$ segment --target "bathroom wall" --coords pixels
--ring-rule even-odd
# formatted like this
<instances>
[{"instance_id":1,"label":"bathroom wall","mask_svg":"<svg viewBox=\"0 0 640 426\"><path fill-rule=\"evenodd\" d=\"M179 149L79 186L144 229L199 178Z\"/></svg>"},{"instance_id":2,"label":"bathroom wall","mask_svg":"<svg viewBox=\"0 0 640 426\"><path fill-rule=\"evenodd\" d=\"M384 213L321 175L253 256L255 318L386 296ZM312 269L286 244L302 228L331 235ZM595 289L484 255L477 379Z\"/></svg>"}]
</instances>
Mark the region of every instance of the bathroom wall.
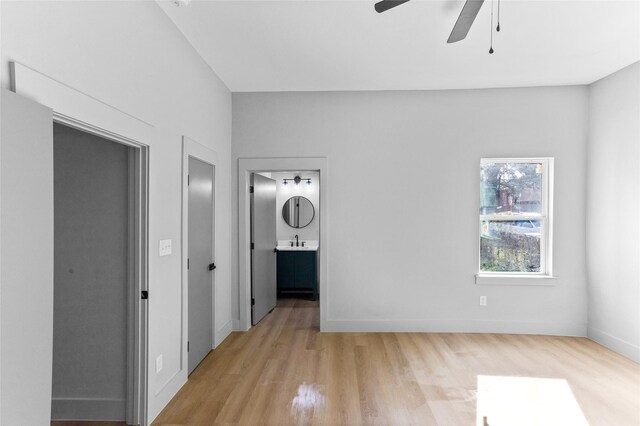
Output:
<instances>
[{"instance_id":1,"label":"bathroom wall","mask_svg":"<svg viewBox=\"0 0 640 426\"><path fill-rule=\"evenodd\" d=\"M10 86L9 61L15 60L152 125L156 136L150 151L149 238L150 255L149 260L149 421L155 417L187 379L186 372L181 370L182 309L181 300L181 174L182 160L181 139L185 135L217 152L220 163L216 169L216 272L215 319L217 335L223 337L231 331L231 308L232 234L231 223L231 94L224 84L201 58L156 3L147 1L90 1L21 2L1 1L1 86L6 89ZM157 248L159 239L173 240L173 254L159 258ZM40 401L14 401L33 411ZM156 374L155 360L163 354L163 369ZM39 335L25 336L25 348L33 340L39 340ZM47 392L51 393L50 377Z\"/></svg>"},{"instance_id":2,"label":"bathroom wall","mask_svg":"<svg viewBox=\"0 0 640 426\"><path fill-rule=\"evenodd\" d=\"M587 298L585 252L586 145L588 122L588 89L584 86L474 90L294 93L233 93L233 180L239 157L327 157L328 167L326 191L328 199L328 268L325 330L386 330L507 332L576 335L587 335ZM497 285L475 285L478 262L479 165L481 157L529 157L542 156L555 157L554 250L554 274L558 278L545 285L516 285L515 281ZM234 234L237 230L237 201L233 201ZM487 296L487 307L478 306L480 295ZM238 317L237 293L235 293L234 318Z\"/></svg>"},{"instance_id":3,"label":"bathroom wall","mask_svg":"<svg viewBox=\"0 0 640 426\"><path fill-rule=\"evenodd\" d=\"M276 180L276 231L278 240L293 240L295 235L299 235L299 240L319 240L319 172L302 172L296 173L286 172L271 173L271 178ZM282 214L282 209L287 200L294 196L303 196L310 200L314 207L315 211L315 215L311 223L307 226L303 228L291 228L284 220ZM291 181L286 185L283 185L283 179L286 178L292 179L297 175L311 178L312 183L309 185L304 181L297 185Z\"/></svg>"},{"instance_id":4,"label":"bathroom wall","mask_svg":"<svg viewBox=\"0 0 640 426\"><path fill-rule=\"evenodd\" d=\"M590 104L587 192L587 254L589 309L589 323L588 336L640 363L640 167L640 61L629 66L589 86Z\"/></svg>"}]
</instances>

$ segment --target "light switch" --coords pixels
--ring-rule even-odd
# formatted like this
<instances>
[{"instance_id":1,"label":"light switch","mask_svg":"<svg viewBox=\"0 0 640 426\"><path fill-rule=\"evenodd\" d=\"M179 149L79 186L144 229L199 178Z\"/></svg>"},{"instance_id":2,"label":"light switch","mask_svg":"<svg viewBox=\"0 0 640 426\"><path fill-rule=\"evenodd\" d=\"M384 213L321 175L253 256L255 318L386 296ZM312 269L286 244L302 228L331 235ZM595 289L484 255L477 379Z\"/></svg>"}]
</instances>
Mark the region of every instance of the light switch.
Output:
<instances>
[{"instance_id":1,"label":"light switch","mask_svg":"<svg viewBox=\"0 0 640 426\"><path fill-rule=\"evenodd\" d=\"M165 240L160 240L159 245L159 256L166 256L171 254L172 252L172 241L171 239L167 239Z\"/></svg>"}]
</instances>

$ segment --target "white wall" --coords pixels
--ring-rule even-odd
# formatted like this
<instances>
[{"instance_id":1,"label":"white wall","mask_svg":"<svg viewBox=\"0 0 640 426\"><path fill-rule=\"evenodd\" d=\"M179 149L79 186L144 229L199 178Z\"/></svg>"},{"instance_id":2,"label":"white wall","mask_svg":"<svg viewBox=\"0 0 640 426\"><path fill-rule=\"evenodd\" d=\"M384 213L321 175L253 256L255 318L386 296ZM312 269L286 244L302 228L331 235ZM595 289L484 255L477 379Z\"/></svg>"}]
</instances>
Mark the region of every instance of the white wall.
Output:
<instances>
[{"instance_id":1,"label":"white wall","mask_svg":"<svg viewBox=\"0 0 640 426\"><path fill-rule=\"evenodd\" d=\"M587 193L587 253L589 308L589 323L588 336L594 340L640 362L640 131L640 63L637 62L589 86L590 106Z\"/></svg>"},{"instance_id":2,"label":"white wall","mask_svg":"<svg viewBox=\"0 0 640 426\"><path fill-rule=\"evenodd\" d=\"M276 228L277 240L293 240L295 235L299 235L299 240L319 240L319 172L301 172L297 173L287 172L271 173L271 178L276 180ZM309 225L303 228L291 228L284 220L282 214L283 207L287 200L294 196L302 196L310 200L314 207L315 215L313 219ZM312 183L309 186L305 181L296 186L291 180L288 185L283 185L283 178L293 179L297 175L311 178Z\"/></svg>"},{"instance_id":3,"label":"white wall","mask_svg":"<svg viewBox=\"0 0 640 426\"><path fill-rule=\"evenodd\" d=\"M233 93L233 166L240 157L328 157L328 185L321 190L328 193L328 240L327 326L331 330L408 330L485 331L585 335L587 315L584 237L587 94L586 86L569 87L485 90L402 92L252 93ZM480 157L543 156L555 157L555 231L554 264L555 286L478 286L473 279L478 267L478 198ZM479 307L479 295L488 295L488 307ZM237 228L237 205L234 201L234 232ZM234 319L238 316L238 306L234 306Z\"/></svg>"},{"instance_id":4,"label":"white wall","mask_svg":"<svg viewBox=\"0 0 640 426\"><path fill-rule=\"evenodd\" d=\"M149 335L149 378L150 420L155 417L186 379L186 373L180 372L181 306L181 136L185 135L216 151L220 159L217 175L217 199L219 215L216 219L216 323L218 330L228 330L231 319L231 243L230 192L231 93L201 59L155 2L137 1L109 2L8 2L2 1L1 51L2 88L9 88L9 61L15 60L155 126L156 139L150 152L150 190ZM173 255L160 258L156 252L159 239L173 239ZM164 368L159 374L155 374L155 359L160 353L164 357ZM24 336L33 339L39 336Z\"/></svg>"}]
</instances>

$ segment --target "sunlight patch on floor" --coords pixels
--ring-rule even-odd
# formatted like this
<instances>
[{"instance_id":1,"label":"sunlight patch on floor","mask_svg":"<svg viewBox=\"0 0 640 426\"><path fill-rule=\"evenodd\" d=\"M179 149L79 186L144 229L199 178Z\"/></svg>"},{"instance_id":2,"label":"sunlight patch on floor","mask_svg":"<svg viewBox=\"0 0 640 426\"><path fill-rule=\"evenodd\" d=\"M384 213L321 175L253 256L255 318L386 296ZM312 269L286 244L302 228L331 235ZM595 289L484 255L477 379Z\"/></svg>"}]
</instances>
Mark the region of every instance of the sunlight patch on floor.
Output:
<instances>
[{"instance_id":1,"label":"sunlight patch on floor","mask_svg":"<svg viewBox=\"0 0 640 426\"><path fill-rule=\"evenodd\" d=\"M515 425L524 426L545 425L570 426L588 426L588 423L566 380L562 379L519 377L487 376L478 375L477 388L477 426L511 426Z\"/></svg>"}]
</instances>

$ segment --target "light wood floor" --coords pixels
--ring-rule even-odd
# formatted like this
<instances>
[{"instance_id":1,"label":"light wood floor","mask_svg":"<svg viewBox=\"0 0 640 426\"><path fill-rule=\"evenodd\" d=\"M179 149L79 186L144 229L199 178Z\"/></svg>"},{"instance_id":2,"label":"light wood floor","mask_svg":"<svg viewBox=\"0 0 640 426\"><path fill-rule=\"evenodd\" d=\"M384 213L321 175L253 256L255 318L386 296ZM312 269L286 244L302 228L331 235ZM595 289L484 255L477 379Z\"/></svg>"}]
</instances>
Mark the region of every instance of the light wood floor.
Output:
<instances>
[{"instance_id":1,"label":"light wood floor","mask_svg":"<svg viewBox=\"0 0 640 426\"><path fill-rule=\"evenodd\" d=\"M317 302L279 299L278 307L257 326L245 333L235 332L205 359L155 421L155 425L218 424L265 425L269 424L378 425L482 425L485 416L489 426L555 425L568 426L583 424L598 425L640 425L640 366L585 338L520 335L423 333L320 333Z\"/></svg>"}]
</instances>

